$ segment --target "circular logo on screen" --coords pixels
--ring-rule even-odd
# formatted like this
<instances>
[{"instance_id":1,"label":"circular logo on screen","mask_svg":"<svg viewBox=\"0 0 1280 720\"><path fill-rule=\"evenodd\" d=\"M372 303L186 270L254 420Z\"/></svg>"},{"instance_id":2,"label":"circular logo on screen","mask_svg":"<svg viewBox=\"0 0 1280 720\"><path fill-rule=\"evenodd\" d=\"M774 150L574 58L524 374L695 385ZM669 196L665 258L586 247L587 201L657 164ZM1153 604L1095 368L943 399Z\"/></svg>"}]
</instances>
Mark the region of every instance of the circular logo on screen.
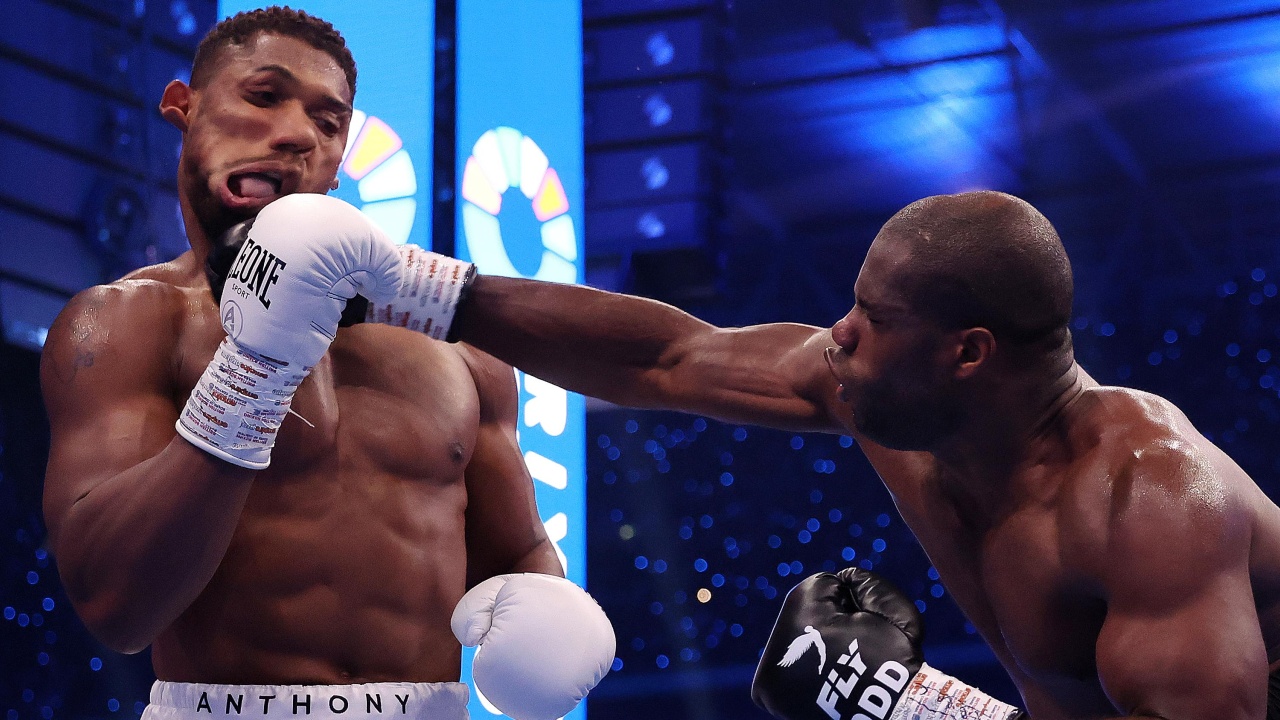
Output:
<instances>
[{"instance_id":1,"label":"circular logo on screen","mask_svg":"<svg viewBox=\"0 0 1280 720\"><path fill-rule=\"evenodd\" d=\"M533 140L516 129L503 126L486 131L476 142L465 164L461 186L463 237L471 259L483 273L513 277L528 277L556 282L573 283L577 281L577 240L566 194L557 173L550 165L546 155ZM539 221L543 253L535 274L526 275L515 268L503 242L499 217L505 195L510 189L517 189L531 205L534 216Z\"/></svg>"},{"instance_id":2,"label":"circular logo on screen","mask_svg":"<svg viewBox=\"0 0 1280 720\"><path fill-rule=\"evenodd\" d=\"M394 242L401 245L409 238L416 214L416 175L409 153L403 146L403 141L387 123L376 117L355 109L341 166L340 178L354 180L355 190L349 187L350 183L341 183L339 189L331 194L357 206L380 226Z\"/></svg>"}]
</instances>

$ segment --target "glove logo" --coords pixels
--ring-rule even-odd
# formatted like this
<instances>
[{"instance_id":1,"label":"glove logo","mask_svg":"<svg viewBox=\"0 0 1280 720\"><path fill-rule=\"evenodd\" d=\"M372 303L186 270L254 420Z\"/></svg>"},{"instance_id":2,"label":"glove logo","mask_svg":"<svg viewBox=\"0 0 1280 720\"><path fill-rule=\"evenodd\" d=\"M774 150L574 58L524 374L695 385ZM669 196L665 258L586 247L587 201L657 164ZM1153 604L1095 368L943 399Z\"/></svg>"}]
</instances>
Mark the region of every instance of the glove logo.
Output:
<instances>
[{"instance_id":1,"label":"glove logo","mask_svg":"<svg viewBox=\"0 0 1280 720\"><path fill-rule=\"evenodd\" d=\"M853 714L852 720L883 720L894 706L912 673L898 661L889 660L880 665L858 699L856 710L861 711ZM850 699L855 687L868 671L861 655L857 638L849 643L847 654L842 654L836 661L819 692L816 704L833 720L839 720L843 717L837 705L840 701ZM840 679L841 665L852 671L846 678Z\"/></svg>"},{"instance_id":2,"label":"glove logo","mask_svg":"<svg viewBox=\"0 0 1280 720\"><path fill-rule=\"evenodd\" d=\"M224 329L230 337L234 340L238 337L242 326L243 312L235 302L230 300L226 302L222 317L222 324Z\"/></svg>"},{"instance_id":3,"label":"glove logo","mask_svg":"<svg viewBox=\"0 0 1280 720\"><path fill-rule=\"evenodd\" d=\"M806 625L802 634L793 640L788 646L783 656L778 663L778 667L790 667L796 662L812 647L817 647L819 659L817 671L820 676L826 663L826 647L819 631L810 625Z\"/></svg>"},{"instance_id":4,"label":"glove logo","mask_svg":"<svg viewBox=\"0 0 1280 720\"><path fill-rule=\"evenodd\" d=\"M243 246L229 275L229 279L245 284L245 289L234 288L238 294L247 298L248 294L254 295L265 309L269 309L271 302L267 297L267 291L279 281L279 272L285 268L287 263L255 242L252 238L248 238Z\"/></svg>"}]
</instances>

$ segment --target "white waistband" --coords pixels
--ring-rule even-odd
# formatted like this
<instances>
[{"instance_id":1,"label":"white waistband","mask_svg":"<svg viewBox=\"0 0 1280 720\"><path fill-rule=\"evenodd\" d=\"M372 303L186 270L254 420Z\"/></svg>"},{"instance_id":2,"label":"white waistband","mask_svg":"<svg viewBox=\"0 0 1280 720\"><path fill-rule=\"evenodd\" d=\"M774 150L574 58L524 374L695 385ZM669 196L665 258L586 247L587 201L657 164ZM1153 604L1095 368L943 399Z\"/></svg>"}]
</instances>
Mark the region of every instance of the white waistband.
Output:
<instances>
[{"instance_id":1,"label":"white waistband","mask_svg":"<svg viewBox=\"0 0 1280 720\"><path fill-rule=\"evenodd\" d=\"M293 720L357 720L361 718L407 718L413 720L467 720L468 687L461 683L375 683L343 685L222 685L156 681L152 687L149 705L143 715L144 720L194 720L202 718L289 718Z\"/></svg>"}]
</instances>

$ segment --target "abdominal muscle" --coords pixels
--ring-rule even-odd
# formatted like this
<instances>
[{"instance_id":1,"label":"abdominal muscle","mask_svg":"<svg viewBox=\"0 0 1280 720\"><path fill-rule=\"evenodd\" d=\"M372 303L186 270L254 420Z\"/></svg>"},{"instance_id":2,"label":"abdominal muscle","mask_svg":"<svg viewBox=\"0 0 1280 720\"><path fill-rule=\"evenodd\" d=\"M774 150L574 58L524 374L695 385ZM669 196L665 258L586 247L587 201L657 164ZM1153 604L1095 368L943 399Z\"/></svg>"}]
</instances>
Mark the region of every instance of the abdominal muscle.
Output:
<instances>
[{"instance_id":1,"label":"abdominal muscle","mask_svg":"<svg viewBox=\"0 0 1280 720\"><path fill-rule=\"evenodd\" d=\"M300 388L293 406L306 421L286 417L268 469L257 474L234 536L216 573L193 603L152 645L153 668L160 680L224 684L338 684L362 682L438 682L459 680L461 648L448 626L452 610L465 591L467 561L464 522L467 499L464 472L476 434L474 390L464 365L431 356L433 374L408 369L418 382L392 384L381 379L378 357L363 357L360 363L343 359L335 365L327 357ZM334 350L345 346L342 333Z\"/></svg>"},{"instance_id":2,"label":"abdominal muscle","mask_svg":"<svg viewBox=\"0 0 1280 720\"><path fill-rule=\"evenodd\" d=\"M461 481L444 487L397 477L338 478L323 502L291 502L288 498L316 479L258 480L225 558L204 592L153 645L153 666L161 680L231 684L331 684L384 681L440 682L458 680L460 648L449 627L450 612L464 591L466 562L463 527L465 494Z\"/></svg>"}]
</instances>

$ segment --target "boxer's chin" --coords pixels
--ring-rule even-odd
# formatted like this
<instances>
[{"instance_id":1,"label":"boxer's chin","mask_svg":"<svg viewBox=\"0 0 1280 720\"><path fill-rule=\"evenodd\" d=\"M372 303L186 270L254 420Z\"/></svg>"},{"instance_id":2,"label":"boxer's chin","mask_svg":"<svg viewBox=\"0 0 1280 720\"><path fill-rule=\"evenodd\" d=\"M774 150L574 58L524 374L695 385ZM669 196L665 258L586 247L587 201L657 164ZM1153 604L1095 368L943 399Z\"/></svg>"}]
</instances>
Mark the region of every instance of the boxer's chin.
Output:
<instances>
[{"instance_id":1,"label":"boxer's chin","mask_svg":"<svg viewBox=\"0 0 1280 720\"><path fill-rule=\"evenodd\" d=\"M205 236L215 243L230 228L243 221L255 216L260 208L244 207L228 207L216 193L198 200L194 199L192 203L196 218Z\"/></svg>"}]
</instances>

